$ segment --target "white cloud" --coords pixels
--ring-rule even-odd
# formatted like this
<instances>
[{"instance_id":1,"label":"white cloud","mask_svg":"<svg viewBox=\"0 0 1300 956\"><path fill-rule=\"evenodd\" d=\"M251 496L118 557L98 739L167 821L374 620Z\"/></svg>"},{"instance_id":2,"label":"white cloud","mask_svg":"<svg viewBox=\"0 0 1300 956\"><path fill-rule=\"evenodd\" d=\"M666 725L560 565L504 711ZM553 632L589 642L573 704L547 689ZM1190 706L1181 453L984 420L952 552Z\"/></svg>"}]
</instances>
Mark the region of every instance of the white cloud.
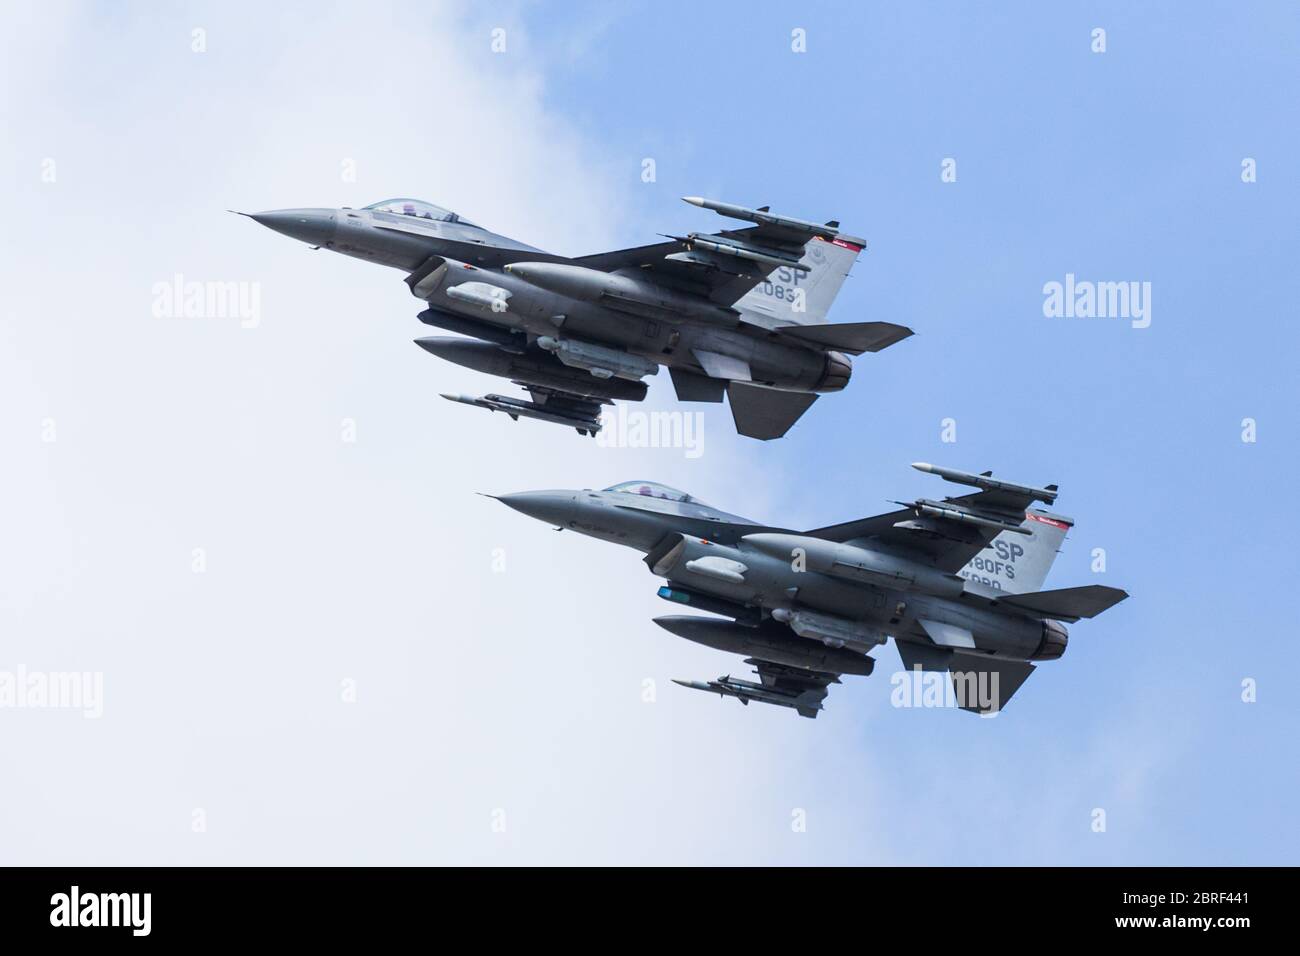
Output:
<instances>
[{"instance_id":1,"label":"white cloud","mask_svg":"<svg viewBox=\"0 0 1300 956\"><path fill-rule=\"evenodd\" d=\"M91 722L63 712L0 712L17 781L0 796L10 863L748 861L873 852L823 823L867 800L869 760L859 761L841 807L812 778L812 747L848 746L849 720L829 725L692 694L668 683L671 676L711 677L744 664L669 637L648 621L663 607L637 554L550 530L471 492L604 484L639 475L684 485L739 511L767 497L763 481L732 479L757 454L731 437L725 410L710 410L707 455L695 464L672 452L603 449L568 432L447 405L436 394L501 386L427 356L409 341L424 332L399 273L305 249L223 209L360 204L390 195L420 195L528 242L576 254L610 246L640 159L609 154L596 132L571 127L548 106L536 58L492 55L480 27L423 5L334 7L308 18L255 5L165 15L150 9L117 21L28 9L30 44L11 31L4 40L10 130L22 246L7 258L0 397L7 472L0 614L9 666L104 671L104 718ZM260 282L263 319L256 331L218 320L163 320L150 315L150 286L179 272L190 278ZM791 834L791 808L810 808L809 833ZM57 159L57 183L39 182L43 156ZM643 678L658 681L658 704L640 703ZM207 53L190 52L193 26L207 29ZM356 680L357 704L340 703L341 680ZM356 420L356 444L338 440L341 419ZM494 547L506 548L507 572L491 573ZM493 809L506 809L507 833L491 832ZM340 181L340 163L356 160L357 183ZM204 548L206 573L192 574L192 549ZM193 809L204 810L206 833L190 832ZM40 441L44 420L55 421L57 442ZM842 705L868 685L836 688Z\"/></svg>"}]
</instances>

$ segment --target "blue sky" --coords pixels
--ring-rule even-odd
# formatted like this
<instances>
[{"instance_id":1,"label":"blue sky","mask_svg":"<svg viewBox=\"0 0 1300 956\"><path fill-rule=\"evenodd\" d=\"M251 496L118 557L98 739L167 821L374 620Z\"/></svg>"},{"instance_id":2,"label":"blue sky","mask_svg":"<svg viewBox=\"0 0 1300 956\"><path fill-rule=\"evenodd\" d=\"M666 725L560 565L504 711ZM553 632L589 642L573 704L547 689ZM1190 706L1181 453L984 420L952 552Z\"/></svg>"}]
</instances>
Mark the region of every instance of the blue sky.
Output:
<instances>
[{"instance_id":1,"label":"blue sky","mask_svg":"<svg viewBox=\"0 0 1300 956\"><path fill-rule=\"evenodd\" d=\"M991 848L1027 818L1087 813L1088 793L1117 794L1125 774L1140 774L1139 819L1114 819L1105 838L1082 829L1062 846L1062 859L1083 862L1282 862L1296 859L1295 829L1283 823L1297 790L1296 707L1279 675L1297 624L1289 583L1297 563L1288 527L1299 517L1289 477L1297 467L1297 252L1300 12L1292 5L950 4L783 5L647 5L608 24L586 54L548 75L548 99L628 152L656 158L658 182L638 188L670 232L696 217L672 198L698 192L811 217L835 217L871 242L831 315L834 321L881 319L909 324L918 334L894 350L860 360L849 392L823 400L789 439L762 449L761 468L780 477L773 521L797 514L810 526L874 512L891 496L936 490L904 466L925 459L1064 487L1058 507L1079 521L1048 583L1059 586L1102 582L1128 588L1134 597L1102 618L1077 625L1067 657L1043 668L1018 699L1014 729L943 719L922 730L878 712L860 717L859 732L905 788L944 792L970 826L952 839L950 861L1006 859ZM1128 321L1043 318L1041 286L1070 272L1082 278L1152 282L1152 326L1135 330ZM560 44L592 14L535 16L534 44ZM948 771L986 758L1001 771L969 789ZM807 54L789 52L790 28L807 29ZM1240 681L1259 680L1259 702L1241 703ZM956 418L958 442L940 442L940 419ZM1092 548L1106 548L1106 575L1090 573ZM1241 442L1241 420L1258 421L1258 443ZM940 182L940 161L956 158L957 182ZM1241 182L1242 158L1257 160L1258 182ZM1107 52L1090 51L1092 28L1106 29ZM931 823L894 820L903 833ZM1140 770L1125 755L1129 748L1145 755Z\"/></svg>"},{"instance_id":2,"label":"blue sky","mask_svg":"<svg viewBox=\"0 0 1300 956\"><path fill-rule=\"evenodd\" d=\"M7 296L0 340L0 432L10 449L0 625L11 638L0 666L103 671L104 716L0 711L27 784L0 795L12 860L31 863L531 862L1272 864L1296 862L1297 714L1288 677L1295 625L1296 344L1300 13L1290 4L599 4L190 5L17 5L4 41L5 168L26 238L4 263ZM734 436L726 409L707 411L707 453L609 448L446 404L436 394L494 387L418 351L414 304L396 273L311 252L224 210L362 204L392 195L417 195L538 246L578 255L726 223L677 199L697 194L842 224L870 242L831 312L832 321L892 320L916 336L857 363L849 389L822 399L785 440L762 445ZM665 610L636 555L533 524L471 494L662 479L729 511L812 528L888 509L893 499L955 490L906 467L918 459L1062 488L1057 508L1078 521L1046 585L1112 584L1133 597L1096 620L1075 625L1065 658L1044 664L997 720L889 706L892 646L873 679L845 679L817 722L690 693L667 682L740 671L735 659L667 637L648 620ZM150 315L151 285L175 276L259 283L264 316L255 331L218 317L179 322ZM1043 317L1043 286L1070 273L1082 280L1151 282L1151 323ZM339 704L341 680L362 688L356 706ZM194 547L211 555L202 577L190 571ZM340 444L340 420L357 422L357 442ZM662 374L650 404L674 405ZM806 30L807 53L790 51L792 29ZM1240 180L1245 157L1257 161L1258 182ZM1106 29L1106 53L1090 52L1095 27ZM1258 441L1242 442L1242 419L1257 421ZM1258 702L1241 702L1244 679L1257 681ZM97 229L113 241L67 246ZM499 26L509 52L490 52Z\"/></svg>"}]
</instances>

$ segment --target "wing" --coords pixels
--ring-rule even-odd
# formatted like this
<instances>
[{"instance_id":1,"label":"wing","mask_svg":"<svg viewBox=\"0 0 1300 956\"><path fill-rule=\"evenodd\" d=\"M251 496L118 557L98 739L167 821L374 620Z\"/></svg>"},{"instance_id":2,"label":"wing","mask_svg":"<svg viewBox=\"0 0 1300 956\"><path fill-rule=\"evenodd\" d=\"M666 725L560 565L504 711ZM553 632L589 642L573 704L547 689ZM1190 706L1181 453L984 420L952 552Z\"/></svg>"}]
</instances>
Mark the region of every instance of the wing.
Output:
<instances>
[{"instance_id":1,"label":"wing","mask_svg":"<svg viewBox=\"0 0 1300 956\"><path fill-rule=\"evenodd\" d=\"M574 264L607 272L634 271L659 284L700 297L724 307L733 305L782 265L796 266L803 255L804 246L811 236L803 236L796 243L783 235L776 235L760 226L705 235L693 233L685 237L674 237L670 241L573 259ZM770 256L770 260L745 259L700 248L705 243L759 250Z\"/></svg>"},{"instance_id":2,"label":"wing","mask_svg":"<svg viewBox=\"0 0 1300 956\"><path fill-rule=\"evenodd\" d=\"M811 536L838 542L859 542L917 560L949 573L960 571L1001 533L1008 532L1027 536L1032 534L1032 521L1059 520L1030 507L1034 501L1055 502L1056 486L1041 489L993 479L990 473L976 475L926 466L918 470L930 471L952 481L982 487L979 492L937 501L921 498L909 503L901 510L806 532Z\"/></svg>"},{"instance_id":3,"label":"wing","mask_svg":"<svg viewBox=\"0 0 1300 956\"><path fill-rule=\"evenodd\" d=\"M516 262L570 262L568 258L549 253L499 235L484 233L489 238L479 241L459 238L432 230L417 221L412 223L401 223L393 221L376 221L375 226L381 230L412 235L427 239L437 240L439 255L488 269L497 269Z\"/></svg>"},{"instance_id":4,"label":"wing","mask_svg":"<svg viewBox=\"0 0 1300 956\"><path fill-rule=\"evenodd\" d=\"M837 239L840 224L833 221L821 224L773 214L767 206L754 209L687 196L686 201L729 217L758 223L750 227L668 237L670 241L573 259L574 264L607 272L631 272L641 274L653 282L704 298L717 306L732 307L778 268L805 276L811 269L804 261L805 247L812 241L834 241L852 249L854 258L861 247L861 240Z\"/></svg>"},{"instance_id":5,"label":"wing","mask_svg":"<svg viewBox=\"0 0 1300 956\"><path fill-rule=\"evenodd\" d=\"M807 535L837 542L860 542L917 559L950 573L960 570L1006 528L974 525L948 519L923 517L915 507L908 508L810 531ZM942 502L979 510L981 493L954 498L945 498ZM1023 507L1017 515L999 508L998 518L1020 525L1026 519Z\"/></svg>"}]
</instances>

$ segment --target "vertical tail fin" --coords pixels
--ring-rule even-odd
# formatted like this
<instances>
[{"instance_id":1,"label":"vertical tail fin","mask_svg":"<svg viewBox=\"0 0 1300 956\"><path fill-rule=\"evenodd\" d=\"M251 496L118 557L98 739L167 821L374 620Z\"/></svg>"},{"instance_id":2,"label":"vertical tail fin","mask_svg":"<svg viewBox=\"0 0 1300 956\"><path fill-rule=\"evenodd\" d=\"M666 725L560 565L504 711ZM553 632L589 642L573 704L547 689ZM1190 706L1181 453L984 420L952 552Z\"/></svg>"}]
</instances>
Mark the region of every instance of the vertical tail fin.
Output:
<instances>
[{"instance_id":1,"label":"vertical tail fin","mask_svg":"<svg viewBox=\"0 0 1300 956\"><path fill-rule=\"evenodd\" d=\"M996 590L1016 594L1039 591L1074 520L1037 509L1030 509L1020 527L1030 529L1030 535L1002 532L983 550L958 572L961 577Z\"/></svg>"},{"instance_id":2,"label":"vertical tail fin","mask_svg":"<svg viewBox=\"0 0 1300 956\"><path fill-rule=\"evenodd\" d=\"M801 263L810 269L805 273L788 267L780 266L736 303L746 321L765 328L791 324L806 325L823 324L834 300L865 244L863 240L845 236L826 237L818 235L808 239Z\"/></svg>"}]
</instances>

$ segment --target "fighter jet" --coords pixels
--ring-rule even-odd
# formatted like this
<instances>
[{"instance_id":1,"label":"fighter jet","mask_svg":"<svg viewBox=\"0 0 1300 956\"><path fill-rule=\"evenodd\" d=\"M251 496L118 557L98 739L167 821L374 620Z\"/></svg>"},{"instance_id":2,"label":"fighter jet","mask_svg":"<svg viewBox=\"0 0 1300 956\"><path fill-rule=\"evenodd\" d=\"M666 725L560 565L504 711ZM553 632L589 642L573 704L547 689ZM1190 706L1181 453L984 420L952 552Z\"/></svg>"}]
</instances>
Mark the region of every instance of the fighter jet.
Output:
<instances>
[{"instance_id":1,"label":"fighter jet","mask_svg":"<svg viewBox=\"0 0 1300 956\"><path fill-rule=\"evenodd\" d=\"M871 675L876 661L869 653L893 638L904 668L919 679L941 671L942 699L964 710L985 715L998 713L1041 661L1059 659L1067 648L1067 624L1095 616L1128 597L1125 591L1102 585L1040 590L1073 520L1031 505L1056 502L1058 486L1035 487L917 462L913 468L980 490L958 497L894 502L903 509L802 533L771 527L719 510L677 490L649 481L628 481L600 491L543 491L500 496L500 502L535 519L644 552L646 565L667 583L657 591L664 600L716 616L674 615L654 618L669 633L719 650L745 655L759 680L745 680L726 675L710 681L675 681L683 686L738 699L790 708L803 717L816 718L829 689L843 675Z\"/></svg>"},{"instance_id":2,"label":"fighter jet","mask_svg":"<svg viewBox=\"0 0 1300 956\"><path fill-rule=\"evenodd\" d=\"M308 244L402 270L412 293L428 305L418 316L426 324L464 337L429 336L414 340L421 348L445 360L512 381L530 392L529 397L443 395L463 404L575 428L581 435L597 434L602 406L646 397L646 378L667 366L679 401L720 403L727 394L738 432L760 440L782 437L822 393L843 390L853 370L850 355L879 351L912 334L909 328L885 322L827 323L827 313L865 242L842 233L837 222L817 223L696 197L684 201L755 226L668 237L666 242L576 258L557 256L489 231L448 210L413 199L390 199L359 209L304 208L245 214L267 227Z\"/></svg>"}]
</instances>

